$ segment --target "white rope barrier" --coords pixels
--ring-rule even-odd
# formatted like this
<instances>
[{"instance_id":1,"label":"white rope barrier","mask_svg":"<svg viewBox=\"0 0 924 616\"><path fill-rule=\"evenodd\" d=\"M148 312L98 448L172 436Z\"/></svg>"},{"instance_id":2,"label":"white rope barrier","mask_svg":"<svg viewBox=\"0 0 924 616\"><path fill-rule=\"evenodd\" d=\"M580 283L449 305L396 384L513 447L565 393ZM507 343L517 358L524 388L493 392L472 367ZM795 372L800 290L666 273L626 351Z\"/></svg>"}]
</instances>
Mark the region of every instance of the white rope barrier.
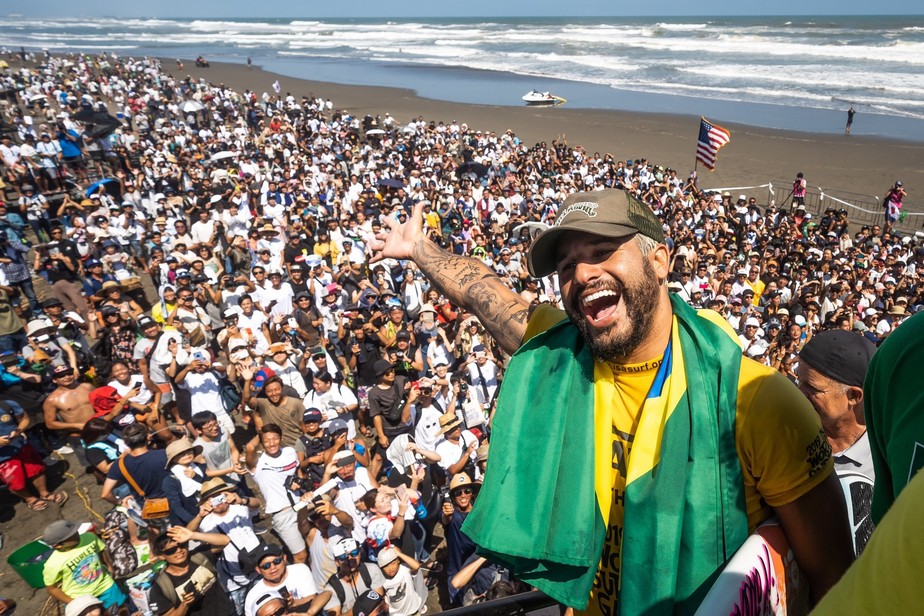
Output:
<instances>
[{"instance_id":1,"label":"white rope barrier","mask_svg":"<svg viewBox=\"0 0 924 616\"><path fill-rule=\"evenodd\" d=\"M882 213L881 210L870 210L862 208L853 204L825 194L824 189L818 187L820 192L820 200L824 201L826 199L833 201L857 210L867 213L877 215ZM905 217L918 216L924 216L924 212L919 213L907 212L903 210L904 215ZM874 197L878 203L879 197Z\"/></svg>"},{"instance_id":2,"label":"white rope barrier","mask_svg":"<svg viewBox=\"0 0 924 616\"><path fill-rule=\"evenodd\" d=\"M704 192L718 192L740 190L748 190L760 188L768 188L771 195L775 195L774 188L772 183L767 183L767 184L751 186L741 186L731 187L713 188L703 189Z\"/></svg>"}]
</instances>

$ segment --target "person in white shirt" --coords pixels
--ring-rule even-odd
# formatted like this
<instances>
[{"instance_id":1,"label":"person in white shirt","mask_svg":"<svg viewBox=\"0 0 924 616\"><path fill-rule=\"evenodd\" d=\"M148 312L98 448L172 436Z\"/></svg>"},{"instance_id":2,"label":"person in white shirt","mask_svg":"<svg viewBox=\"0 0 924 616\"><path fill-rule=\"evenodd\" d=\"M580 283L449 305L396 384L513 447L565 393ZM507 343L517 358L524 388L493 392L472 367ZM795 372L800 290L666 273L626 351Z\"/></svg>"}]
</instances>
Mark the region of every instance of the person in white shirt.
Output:
<instances>
[{"instance_id":1,"label":"person in white shirt","mask_svg":"<svg viewBox=\"0 0 924 616\"><path fill-rule=\"evenodd\" d=\"M461 472L468 466L474 467L476 457L475 452L479 445L477 437L471 432L463 429L463 421L453 413L446 413L439 419L440 429L439 434L443 437L438 441L435 451L440 457L439 466L445 470L450 477Z\"/></svg>"},{"instance_id":2,"label":"person in white shirt","mask_svg":"<svg viewBox=\"0 0 924 616\"><path fill-rule=\"evenodd\" d=\"M304 353L295 349L287 342L277 342L270 345L264 365L269 368L282 380L284 385L292 387L297 393L299 398L304 398L309 392L303 375L306 367L307 357Z\"/></svg>"},{"instance_id":3,"label":"person in white shirt","mask_svg":"<svg viewBox=\"0 0 924 616\"><path fill-rule=\"evenodd\" d=\"M190 530L208 533L219 533L229 538L229 543L223 549L218 561L219 582L228 593L239 613L244 610L245 593L250 583L250 579L240 565L240 554L255 550L261 543L255 532L251 518L259 512L262 502L256 497L242 497L234 493L234 486L227 484L217 476L203 483L199 498L200 508L198 514L186 525Z\"/></svg>"},{"instance_id":4,"label":"person in white shirt","mask_svg":"<svg viewBox=\"0 0 924 616\"><path fill-rule=\"evenodd\" d=\"M266 596L286 596L287 613L306 613L312 615L320 614L332 595L330 591L319 592L308 566L300 563L289 565L286 561L285 553L280 546L269 544L262 544L255 550L249 553L249 557L256 566L255 569L261 577L248 592L244 604L244 616L257 616L259 607L263 605Z\"/></svg>"},{"instance_id":5,"label":"person in white shirt","mask_svg":"<svg viewBox=\"0 0 924 616\"><path fill-rule=\"evenodd\" d=\"M210 218L208 209L200 209L198 215L198 220L192 225L190 234L193 242L193 246L205 245L210 247L215 246L217 241L216 226L215 220Z\"/></svg>"},{"instance_id":6,"label":"person in white shirt","mask_svg":"<svg viewBox=\"0 0 924 616\"><path fill-rule=\"evenodd\" d=\"M175 381L180 388L187 390L190 394L190 415L209 410L215 414L221 428L231 435L235 430L235 424L224 408L220 392L220 385L218 377L212 369L206 354L201 352L194 352L192 361L176 374Z\"/></svg>"},{"instance_id":7,"label":"person in white shirt","mask_svg":"<svg viewBox=\"0 0 924 616\"><path fill-rule=\"evenodd\" d=\"M434 382L428 378L422 378L419 382L419 397L417 401L417 424L415 428L414 439L419 447L427 450L434 451L440 438L440 419L444 414L452 409L448 407L444 408L434 396Z\"/></svg>"},{"instance_id":8,"label":"person in white shirt","mask_svg":"<svg viewBox=\"0 0 924 616\"><path fill-rule=\"evenodd\" d=\"M384 579L384 586L386 599L390 612L394 614L419 614L426 604L428 593L426 582L419 571L421 566L417 560L404 554L395 546L389 546L380 551L377 557L378 565L382 572Z\"/></svg>"},{"instance_id":9,"label":"person in white shirt","mask_svg":"<svg viewBox=\"0 0 924 616\"><path fill-rule=\"evenodd\" d=\"M264 309L269 311L271 317L284 317L290 315L293 311L294 292L290 284L282 281L282 273L278 270L269 272L270 286L264 288L261 294L261 300Z\"/></svg>"},{"instance_id":10,"label":"person in white shirt","mask_svg":"<svg viewBox=\"0 0 924 616\"><path fill-rule=\"evenodd\" d=\"M298 455L293 447L282 447L282 428L275 424L269 423L263 425L259 434L246 444L245 451L246 465L265 500L265 513L271 515L273 527L292 554L295 563L304 563L307 559L307 548L304 538L298 529L297 512L293 509L298 499L287 487L287 480L297 472L299 465ZM262 445L264 452L258 455L257 450L258 444Z\"/></svg>"},{"instance_id":11,"label":"person in white shirt","mask_svg":"<svg viewBox=\"0 0 924 616\"><path fill-rule=\"evenodd\" d=\"M473 352L468 359L465 368L475 397L480 404L487 406L493 402L499 383L499 369L497 365L487 354L485 347L481 345L473 346Z\"/></svg>"},{"instance_id":12,"label":"person in white shirt","mask_svg":"<svg viewBox=\"0 0 924 616\"><path fill-rule=\"evenodd\" d=\"M380 487L378 483L369 473L366 468L357 465L352 450L343 450L334 454L331 462L327 467L321 481L322 485L332 478L336 478L337 491L334 497L334 504L336 508L348 514L354 522L351 532L353 538L360 543L365 540L366 532L362 523L365 517L363 513L358 510L356 504L369 490Z\"/></svg>"},{"instance_id":13,"label":"person in white shirt","mask_svg":"<svg viewBox=\"0 0 924 616\"><path fill-rule=\"evenodd\" d=\"M246 294L241 296L238 302L241 311L237 316L239 329L246 338L254 353L261 355L265 354L269 348L269 344L266 327L268 320L263 312L255 309L253 300L249 294Z\"/></svg>"},{"instance_id":14,"label":"person in white shirt","mask_svg":"<svg viewBox=\"0 0 924 616\"><path fill-rule=\"evenodd\" d=\"M354 440L356 436L356 428L354 416L358 406L358 401L354 393L348 388L339 383L335 383L332 375L326 370L318 370L313 377L313 390L304 395L304 403L306 408L315 408L321 410L324 420L320 428L327 429L331 421L339 418L346 423L348 430L347 436L348 440Z\"/></svg>"}]
</instances>

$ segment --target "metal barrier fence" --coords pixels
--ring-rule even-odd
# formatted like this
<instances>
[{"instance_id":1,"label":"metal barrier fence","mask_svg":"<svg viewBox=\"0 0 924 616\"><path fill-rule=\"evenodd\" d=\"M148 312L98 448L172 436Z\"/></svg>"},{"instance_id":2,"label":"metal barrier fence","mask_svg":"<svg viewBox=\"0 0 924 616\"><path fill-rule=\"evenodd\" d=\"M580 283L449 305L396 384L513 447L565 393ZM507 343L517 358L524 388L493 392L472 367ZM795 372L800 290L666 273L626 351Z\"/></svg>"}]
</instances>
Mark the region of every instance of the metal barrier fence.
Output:
<instances>
[{"instance_id":1,"label":"metal barrier fence","mask_svg":"<svg viewBox=\"0 0 924 616\"><path fill-rule=\"evenodd\" d=\"M856 227L885 223L885 211L882 200L874 196L843 191L826 192L823 188L808 186L805 198L805 209L816 219L822 216L826 208L847 209L849 221ZM781 211L789 212L792 204L791 181L776 179L769 183L756 186L729 188L704 188L708 191L725 191L732 192L732 201L736 201L739 194L760 199L759 195L766 195L760 204L763 208L774 202ZM924 229L924 206L912 206L906 202L903 208L904 217L893 225L894 231L907 236Z\"/></svg>"}]
</instances>

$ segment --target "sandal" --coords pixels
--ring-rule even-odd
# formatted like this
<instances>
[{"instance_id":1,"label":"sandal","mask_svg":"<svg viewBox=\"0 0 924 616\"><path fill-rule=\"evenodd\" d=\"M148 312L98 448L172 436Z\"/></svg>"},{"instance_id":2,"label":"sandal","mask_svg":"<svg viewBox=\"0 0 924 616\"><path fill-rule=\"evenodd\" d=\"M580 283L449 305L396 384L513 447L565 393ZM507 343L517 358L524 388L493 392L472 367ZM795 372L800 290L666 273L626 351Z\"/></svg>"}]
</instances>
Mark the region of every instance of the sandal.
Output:
<instances>
[{"instance_id":1,"label":"sandal","mask_svg":"<svg viewBox=\"0 0 924 616\"><path fill-rule=\"evenodd\" d=\"M54 492L41 499L48 503L56 504L60 506L66 503L69 497L69 495L65 492Z\"/></svg>"},{"instance_id":2,"label":"sandal","mask_svg":"<svg viewBox=\"0 0 924 616\"><path fill-rule=\"evenodd\" d=\"M34 511L43 511L47 509L48 503L43 499L37 498L31 501L27 501L26 503L29 508Z\"/></svg>"}]
</instances>

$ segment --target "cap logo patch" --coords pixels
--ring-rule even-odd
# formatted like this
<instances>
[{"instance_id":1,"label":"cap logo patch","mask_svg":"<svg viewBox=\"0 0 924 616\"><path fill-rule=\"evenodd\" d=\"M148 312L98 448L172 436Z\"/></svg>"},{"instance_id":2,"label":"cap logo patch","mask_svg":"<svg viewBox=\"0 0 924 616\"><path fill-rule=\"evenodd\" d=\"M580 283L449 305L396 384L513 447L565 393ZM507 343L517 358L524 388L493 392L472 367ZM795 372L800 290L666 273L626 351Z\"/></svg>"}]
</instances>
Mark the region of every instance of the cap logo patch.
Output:
<instances>
[{"instance_id":1,"label":"cap logo patch","mask_svg":"<svg viewBox=\"0 0 924 616\"><path fill-rule=\"evenodd\" d=\"M598 204L593 202L576 202L565 207L560 213L553 225L554 226L560 226L568 215L573 212L578 211L584 213L587 217L592 218L596 217L597 215L596 209L598 208Z\"/></svg>"}]
</instances>

